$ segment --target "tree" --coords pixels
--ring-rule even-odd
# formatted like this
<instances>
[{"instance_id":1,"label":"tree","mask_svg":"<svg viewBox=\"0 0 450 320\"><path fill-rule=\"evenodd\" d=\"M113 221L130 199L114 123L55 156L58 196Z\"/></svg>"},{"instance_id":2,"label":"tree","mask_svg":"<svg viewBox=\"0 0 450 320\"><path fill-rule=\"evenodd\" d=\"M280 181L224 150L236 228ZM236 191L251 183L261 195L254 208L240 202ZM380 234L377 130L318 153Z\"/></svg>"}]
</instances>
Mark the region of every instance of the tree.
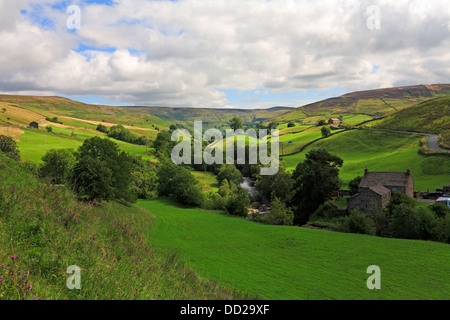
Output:
<instances>
[{"instance_id":1,"label":"tree","mask_svg":"<svg viewBox=\"0 0 450 320\"><path fill-rule=\"evenodd\" d=\"M51 126L46 126L45 128L49 134L50 133L54 130L53 129Z\"/></svg>"},{"instance_id":2,"label":"tree","mask_svg":"<svg viewBox=\"0 0 450 320\"><path fill-rule=\"evenodd\" d=\"M345 231L350 233L367 234L373 234L373 228L371 220L363 213L360 212L358 208L356 208L351 212L349 216L347 216L344 223L344 227Z\"/></svg>"},{"instance_id":3,"label":"tree","mask_svg":"<svg viewBox=\"0 0 450 320\"><path fill-rule=\"evenodd\" d=\"M331 131L329 127L327 126L323 126L321 129L322 137L326 138L331 135Z\"/></svg>"},{"instance_id":4,"label":"tree","mask_svg":"<svg viewBox=\"0 0 450 320\"><path fill-rule=\"evenodd\" d=\"M176 144L176 142L172 142L171 139L171 134L172 133L163 131L164 132L159 132L156 138L153 142L153 147L155 150L157 156L160 157L170 158L172 150Z\"/></svg>"},{"instance_id":5,"label":"tree","mask_svg":"<svg viewBox=\"0 0 450 320\"><path fill-rule=\"evenodd\" d=\"M294 185L294 190L295 194L292 200L292 204L295 208L295 217L296 223L303 224L307 222L311 214L322 204L329 199L332 193L339 190L342 183L339 177L339 169L343 164L343 160L336 156L330 154L324 149L310 151L306 156L306 160L298 164L293 173Z\"/></svg>"},{"instance_id":6,"label":"tree","mask_svg":"<svg viewBox=\"0 0 450 320\"><path fill-rule=\"evenodd\" d=\"M443 219L447 216L450 216L450 208L448 208L446 204L437 202L434 202L430 207L431 210L438 218Z\"/></svg>"},{"instance_id":7,"label":"tree","mask_svg":"<svg viewBox=\"0 0 450 320\"><path fill-rule=\"evenodd\" d=\"M275 197L279 199L282 203L289 203L292 197L292 191L294 182L292 178L292 174L286 170L286 164L284 161L280 161L280 166L278 172L274 175L269 175L259 176L255 184L256 188L258 189L262 196L270 201L274 201Z\"/></svg>"},{"instance_id":8,"label":"tree","mask_svg":"<svg viewBox=\"0 0 450 320\"><path fill-rule=\"evenodd\" d=\"M319 120L317 126L323 126L327 123L326 122L325 120Z\"/></svg>"},{"instance_id":9,"label":"tree","mask_svg":"<svg viewBox=\"0 0 450 320\"><path fill-rule=\"evenodd\" d=\"M218 174L216 178L218 180L219 184L222 184L223 180L227 180L230 184L233 183L236 185L240 184L243 178L241 172L234 165L230 164L225 164L227 165L222 165Z\"/></svg>"},{"instance_id":10,"label":"tree","mask_svg":"<svg viewBox=\"0 0 450 320\"><path fill-rule=\"evenodd\" d=\"M108 132L108 128L104 125L102 124L98 124L97 128L95 129L98 131L103 133L107 133Z\"/></svg>"},{"instance_id":11,"label":"tree","mask_svg":"<svg viewBox=\"0 0 450 320\"><path fill-rule=\"evenodd\" d=\"M235 191L231 193L230 194L227 201L225 206L228 213L233 215L245 217L248 215L248 210L249 202L248 193L246 190L239 186L235 186Z\"/></svg>"},{"instance_id":12,"label":"tree","mask_svg":"<svg viewBox=\"0 0 450 320\"><path fill-rule=\"evenodd\" d=\"M270 122L267 127L269 131L270 130L274 130L278 127L279 123L277 122Z\"/></svg>"},{"instance_id":13,"label":"tree","mask_svg":"<svg viewBox=\"0 0 450 320\"><path fill-rule=\"evenodd\" d=\"M294 215L291 209L286 206L281 200L274 196L274 200L271 203L271 212L265 215L262 220L265 223L275 225L293 225Z\"/></svg>"},{"instance_id":14,"label":"tree","mask_svg":"<svg viewBox=\"0 0 450 320\"><path fill-rule=\"evenodd\" d=\"M158 187L159 195L169 197L182 204L197 207L201 206L203 202L203 195L198 182L188 169L181 166L177 166L168 159L161 159L162 163L158 170L157 177L158 175Z\"/></svg>"},{"instance_id":15,"label":"tree","mask_svg":"<svg viewBox=\"0 0 450 320\"><path fill-rule=\"evenodd\" d=\"M76 161L73 149L51 149L46 153L42 159L43 163L39 171L41 176L50 178L52 183L57 184L64 184L69 182Z\"/></svg>"},{"instance_id":16,"label":"tree","mask_svg":"<svg viewBox=\"0 0 450 320\"><path fill-rule=\"evenodd\" d=\"M78 196L83 199L100 201L105 200L124 200L132 202L136 201L136 197L131 189L132 175L131 176L132 160L125 152L120 152L116 143L108 139L103 139L99 137L94 137L84 141L83 145L79 148L76 154L76 161L71 180L71 185Z\"/></svg>"},{"instance_id":17,"label":"tree","mask_svg":"<svg viewBox=\"0 0 450 320\"><path fill-rule=\"evenodd\" d=\"M295 127L296 126L294 122L292 121L290 121L287 126L289 128Z\"/></svg>"},{"instance_id":18,"label":"tree","mask_svg":"<svg viewBox=\"0 0 450 320\"><path fill-rule=\"evenodd\" d=\"M358 193L360 183L361 183L362 178L360 175L349 182L349 186L351 195L354 195Z\"/></svg>"},{"instance_id":19,"label":"tree","mask_svg":"<svg viewBox=\"0 0 450 320\"><path fill-rule=\"evenodd\" d=\"M19 148L18 150L17 143L11 137L3 135L0 135L0 151L4 153L5 155L6 156L14 160L19 161L21 160L20 153Z\"/></svg>"},{"instance_id":20,"label":"tree","mask_svg":"<svg viewBox=\"0 0 450 320\"><path fill-rule=\"evenodd\" d=\"M234 117L234 118L230 120L230 127L234 130L243 129L243 124L241 119L237 117Z\"/></svg>"}]
</instances>

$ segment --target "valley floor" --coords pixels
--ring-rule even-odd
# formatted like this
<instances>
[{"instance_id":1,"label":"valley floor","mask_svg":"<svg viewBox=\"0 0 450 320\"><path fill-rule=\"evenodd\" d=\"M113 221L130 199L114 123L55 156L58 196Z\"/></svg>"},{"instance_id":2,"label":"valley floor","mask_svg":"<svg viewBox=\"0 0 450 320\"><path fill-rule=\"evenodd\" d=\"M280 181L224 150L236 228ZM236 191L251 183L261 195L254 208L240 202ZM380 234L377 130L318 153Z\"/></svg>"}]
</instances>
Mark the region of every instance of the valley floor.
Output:
<instances>
[{"instance_id":1,"label":"valley floor","mask_svg":"<svg viewBox=\"0 0 450 320\"><path fill-rule=\"evenodd\" d=\"M263 225L213 211L180 207L167 200L160 199L148 201L139 201L138 205L154 214L156 219L147 236L148 241L164 251L175 251L201 276L212 279L225 286L235 288L242 292L265 299L285 300L292 299L450 299L450 250L447 244L429 242L382 238L363 235L338 233L321 230L313 230L304 228ZM369 290L366 285L366 281L369 276L366 272L370 265L378 265L381 269L382 290Z\"/></svg>"}]
</instances>

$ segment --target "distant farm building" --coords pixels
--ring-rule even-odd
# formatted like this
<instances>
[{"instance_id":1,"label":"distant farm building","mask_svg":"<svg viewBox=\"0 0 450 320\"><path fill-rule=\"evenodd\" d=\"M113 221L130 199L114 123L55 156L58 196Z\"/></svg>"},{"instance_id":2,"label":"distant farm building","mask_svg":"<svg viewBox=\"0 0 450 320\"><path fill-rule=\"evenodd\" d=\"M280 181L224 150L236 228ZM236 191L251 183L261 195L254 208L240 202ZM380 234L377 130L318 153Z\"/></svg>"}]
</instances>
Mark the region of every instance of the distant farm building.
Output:
<instances>
[{"instance_id":1,"label":"distant farm building","mask_svg":"<svg viewBox=\"0 0 450 320\"><path fill-rule=\"evenodd\" d=\"M349 212L350 212L357 208L364 213L374 213L386 208L392 194L398 192L402 192L410 197L414 197L414 179L409 168L406 173L390 172L370 172L366 167L364 175L358 188L358 193L347 200L347 207Z\"/></svg>"},{"instance_id":2,"label":"distant farm building","mask_svg":"<svg viewBox=\"0 0 450 320\"><path fill-rule=\"evenodd\" d=\"M29 127L38 129L39 128L39 124L36 122L31 122L29 125Z\"/></svg>"},{"instance_id":3,"label":"distant farm building","mask_svg":"<svg viewBox=\"0 0 450 320\"><path fill-rule=\"evenodd\" d=\"M333 125L339 125L343 122L339 119L335 118L331 118L330 120L329 118L328 124Z\"/></svg>"}]
</instances>

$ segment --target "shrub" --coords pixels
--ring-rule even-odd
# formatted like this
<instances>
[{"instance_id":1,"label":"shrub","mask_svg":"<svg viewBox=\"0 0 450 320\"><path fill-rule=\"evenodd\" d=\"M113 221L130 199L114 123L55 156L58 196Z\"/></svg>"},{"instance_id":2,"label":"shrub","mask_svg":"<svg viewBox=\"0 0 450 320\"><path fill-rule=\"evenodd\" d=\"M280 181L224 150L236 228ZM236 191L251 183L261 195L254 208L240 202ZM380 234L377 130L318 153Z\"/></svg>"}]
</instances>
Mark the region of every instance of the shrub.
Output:
<instances>
[{"instance_id":1,"label":"shrub","mask_svg":"<svg viewBox=\"0 0 450 320\"><path fill-rule=\"evenodd\" d=\"M229 164L225 164L227 165L222 165L219 172L217 176L217 179L220 185L225 179L230 183L233 183L237 185L241 183L243 177L242 176L241 172L237 169L235 165Z\"/></svg>"},{"instance_id":2,"label":"shrub","mask_svg":"<svg viewBox=\"0 0 450 320\"><path fill-rule=\"evenodd\" d=\"M230 214L238 216L247 217L248 213L249 200L247 191L241 188L242 187L237 187L237 192L229 196L228 199L225 205L227 212Z\"/></svg>"},{"instance_id":3,"label":"shrub","mask_svg":"<svg viewBox=\"0 0 450 320\"><path fill-rule=\"evenodd\" d=\"M63 184L69 181L74 167L76 162L73 150L69 149L51 149L46 153L42 159L43 163L39 171L41 176L50 178L52 183L57 184Z\"/></svg>"},{"instance_id":4,"label":"shrub","mask_svg":"<svg viewBox=\"0 0 450 320\"><path fill-rule=\"evenodd\" d=\"M159 168L157 173L158 179L158 190L160 196L166 196L172 198L182 204L197 207L201 206L203 202L203 194L200 186L196 178L191 174L189 170L181 166L174 165L170 160L163 159L162 164Z\"/></svg>"},{"instance_id":5,"label":"shrub","mask_svg":"<svg viewBox=\"0 0 450 320\"><path fill-rule=\"evenodd\" d=\"M108 132L108 128L104 125L102 124L98 124L97 128L95 129L98 131L103 133L107 133Z\"/></svg>"},{"instance_id":6,"label":"shrub","mask_svg":"<svg viewBox=\"0 0 450 320\"><path fill-rule=\"evenodd\" d=\"M436 219L431 211L421 207L415 208L403 203L393 208L391 219L389 226L389 231L395 236L400 238L430 240L433 236L434 230L436 227Z\"/></svg>"},{"instance_id":7,"label":"shrub","mask_svg":"<svg viewBox=\"0 0 450 320\"><path fill-rule=\"evenodd\" d=\"M356 207L345 220L344 223L344 229L345 231L350 233L369 234L373 234L372 224L370 219L368 219L367 215L363 213L361 213Z\"/></svg>"},{"instance_id":8,"label":"shrub","mask_svg":"<svg viewBox=\"0 0 450 320\"><path fill-rule=\"evenodd\" d=\"M0 135L0 151L4 153L7 157L17 161L21 161L20 153L16 143L11 137L3 135Z\"/></svg>"},{"instance_id":9,"label":"shrub","mask_svg":"<svg viewBox=\"0 0 450 320\"><path fill-rule=\"evenodd\" d=\"M274 201L272 201L271 206L271 212L267 214L262 218L262 222L265 223L275 225L293 225L294 216L293 211L277 198L275 197Z\"/></svg>"}]
</instances>

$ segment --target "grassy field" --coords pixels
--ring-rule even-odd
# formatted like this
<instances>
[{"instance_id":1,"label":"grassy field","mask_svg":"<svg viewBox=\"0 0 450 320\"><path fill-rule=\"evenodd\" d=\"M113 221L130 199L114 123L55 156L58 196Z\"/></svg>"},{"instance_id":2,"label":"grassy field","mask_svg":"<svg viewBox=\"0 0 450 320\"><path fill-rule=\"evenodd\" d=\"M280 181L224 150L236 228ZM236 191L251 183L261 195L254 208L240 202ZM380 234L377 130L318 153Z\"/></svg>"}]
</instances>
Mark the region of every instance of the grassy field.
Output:
<instances>
[{"instance_id":1,"label":"grassy field","mask_svg":"<svg viewBox=\"0 0 450 320\"><path fill-rule=\"evenodd\" d=\"M172 252L176 250L182 259L186 261L202 276L212 279L225 286L229 286L264 299L284 300L289 299L450 299L450 251L448 245L439 243L382 238L362 235L338 233L294 227L286 227L257 224L241 218L226 215L219 212L178 207L167 200L138 201L138 205L152 213L156 218L152 227L148 231L148 241L164 251ZM366 272L367 266L378 265L381 269L381 290L367 290L366 281L369 276Z\"/></svg>"},{"instance_id":2,"label":"grassy field","mask_svg":"<svg viewBox=\"0 0 450 320\"><path fill-rule=\"evenodd\" d=\"M344 187L347 187L349 181L358 176L362 176L367 165L371 171L382 171L405 172L410 167L415 181L415 187L416 191L423 191L439 189L450 182L450 163L449 158L444 156L426 157L419 155L419 147L420 135L413 135L364 130L351 130L319 141L308 147L301 153L290 156L283 157L287 164L287 168L291 170L295 169L296 165L305 159L306 153L313 149L324 148L331 153L340 157L344 160L344 164L340 171L340 176L344 183Z\"/></svg>"},{"instance_id":3,"label":"grassy field","mask_svg":"<svg viewBox=\"0 0 450 320\"><path fill-rule=\"evenodd\" d=\"M48 150L52 149L67 148L71 148L76 149L83 144L84 139L90 138L98 135L105 136L99 133L97 134L75 131L76 137L70 136L67 130L55 127L54 132L56 133L49 133L43 130L29 129L23 129L24 133L20 136L18 146L23 160L31 160L40 163L42 158ZM136 145L112 139L117 144L121 150L134 155L142 156L143 159L153 160L154 156L149 156L145 154L146 150L145 146Z\"/></svg>"},{"instance_id":4,"label":"grassy field","mask_svg":"<svg viewBox=\"0 0 450 320\"><path fill-rule=\"evenodd\" d=\"M216 177L213 173L209 172L205 172L194 171L190 172L192 173L197 180L198 180L202 187L202 190L206 193L213 192L217 192L219 188L219 185L217 181Z\"/></svg>"}]
</instances>

